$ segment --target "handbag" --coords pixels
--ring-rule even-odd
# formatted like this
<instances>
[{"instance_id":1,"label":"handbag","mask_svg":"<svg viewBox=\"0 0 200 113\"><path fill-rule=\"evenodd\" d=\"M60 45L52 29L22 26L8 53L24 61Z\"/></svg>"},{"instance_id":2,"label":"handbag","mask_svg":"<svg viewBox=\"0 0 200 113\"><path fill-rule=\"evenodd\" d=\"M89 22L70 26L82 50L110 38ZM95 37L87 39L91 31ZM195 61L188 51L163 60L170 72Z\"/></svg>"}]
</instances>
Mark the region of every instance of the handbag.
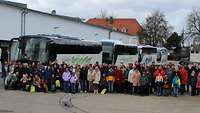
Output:
<instances>
[{"instance_id":1,"label":"handbag","mask_svg":"<svg viewBox=\"0 0 200 113\"><path fill-rule=\"evenodd\" d=\"M56 87L56 88L60 88L61 84L60 86L60 81L58 80L55 81Z\"/></svg>"}]
</instances>

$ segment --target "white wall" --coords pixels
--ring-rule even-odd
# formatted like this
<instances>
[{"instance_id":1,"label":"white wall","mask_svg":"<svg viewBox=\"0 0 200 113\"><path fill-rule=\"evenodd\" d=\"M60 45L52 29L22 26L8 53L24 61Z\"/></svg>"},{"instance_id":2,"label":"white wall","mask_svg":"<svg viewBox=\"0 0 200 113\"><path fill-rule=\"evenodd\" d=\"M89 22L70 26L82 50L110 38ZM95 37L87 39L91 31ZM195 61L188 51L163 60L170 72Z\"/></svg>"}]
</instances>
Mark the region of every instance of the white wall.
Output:
<instances>
[{"instance_id":1,"label":"white wall","mask_svg":"<svg viewBox=\"0 0 200 113\"><path fill-rule=\"evenodd\" d=\"M26 35L43 34L57 34L75 37L78 37L82 39L99 41L100 40L104 39L108 39L109 34L109 30L85 24L72 21L58 17L41 13L36 12L31 10L29 10L27 15L26 16ZM0 23L0 39L11 39L11 38L20 36L21 30L21 12L23 11L18 8L13 7L6 5L0 5L0 16L1 14ZM112 31L114 32L111 32L111 39L114 40L119 40L125 43L133 43L137 42L137 37L128 35L122 33L116 32Z\"/></svg>"},{"instance_id":2,"label":"white wall","mask_svg":"<svg viewBox=\"0 0 200 113\"><path fill-rule=\"evenodd\" d=\"M21 32L21 10L15 7L10 7L12 6L8 7L7 5L0 4L0 40L8 40L17 36L20 36Z\"/></svg>"}]
</instances>

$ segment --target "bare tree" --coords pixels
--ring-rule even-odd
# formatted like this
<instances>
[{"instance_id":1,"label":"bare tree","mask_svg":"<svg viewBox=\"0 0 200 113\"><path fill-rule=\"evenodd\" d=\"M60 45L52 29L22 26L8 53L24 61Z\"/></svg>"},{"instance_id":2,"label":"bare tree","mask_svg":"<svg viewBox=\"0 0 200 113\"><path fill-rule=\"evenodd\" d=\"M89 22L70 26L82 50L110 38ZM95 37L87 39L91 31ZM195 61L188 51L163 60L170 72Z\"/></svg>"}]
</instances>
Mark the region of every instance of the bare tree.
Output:
<instances>
[{"instance_id":1,"label":"bare tree","mask_svg":"<svg viewBox=\"0 0 200 113\"><path fill-rule=\"evenodd\" d=\"M101 18L107 18L108 17L108 13L107 10L103 9L105 10L101 9L99 16Z\"/></svg>"},{"instance_id":2,"label":"bare tree","mask_svg":"<svg viewBox=\"0 0 200 113\"><path fill-rule=\"evenodd\" d=\"M147 44L155 46L158 45L162 45L167 42L166 41L166 40L170 34L170 32L172 28L173 27L168 26L168 23L165 18L165 15L159 11L156 11L151 14L151 15L146 18L145 22L142 26L142 30L139 33L139 41L144 44Z\"/></svg>"},{"instance_id":3,"label":"bare tree","mask_svg":"<svg viewBox=\"0 0 200 113\"><path fill-rule=\"evenodd\" d=\"M200 10L199 9L195 9L188 15L187 22L187 33L190 39L191 38L195 40L197 38L199 38L200 40Z\"/></svg>"}]
</instances>

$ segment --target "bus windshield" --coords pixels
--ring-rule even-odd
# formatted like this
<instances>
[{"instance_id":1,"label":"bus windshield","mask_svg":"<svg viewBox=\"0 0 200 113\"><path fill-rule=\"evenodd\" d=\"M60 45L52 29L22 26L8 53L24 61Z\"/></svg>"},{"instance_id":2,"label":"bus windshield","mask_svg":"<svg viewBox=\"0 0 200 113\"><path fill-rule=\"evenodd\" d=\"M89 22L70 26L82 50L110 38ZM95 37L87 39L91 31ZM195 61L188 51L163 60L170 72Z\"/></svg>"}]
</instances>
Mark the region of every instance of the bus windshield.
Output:
<instances>
[{"instance_id":1,"label":"bus windshield","mask_svg":"<svg viewBox=\"0 0 200 113\"><path fill-rule=\"evenodd\" d=\"M29 60L37 61L46 62L48 59L48 51L46 50L47 40L43 38L28 38L24 40L26 41L25 44L26 42L25 48L22 49L25 49L24 53L25 51L24 55L26 55Z\"/></svg>"},{"instance_id":2,"label":"bus windshield","mask_svg":"<svg viewBox=\"0 0 200 113\"><path fill-rule=\"evenodd\" d=\"M141 47L142 54L150 54L157 53L157 49L152 47L143 47L142 49Z\"/></svg>"},{"instance_id":3,"label":"bus windshield","mask_svg":"<svg viewBox=\"0 0 200 113\"><path fill-rule=\"evenodd\" d=\"M118 65L122 63L124 64L133 63L138 60L138 53L137 55L138 51L137 46L127 45L115 45L114 48L114 61L116 65Z\"/></svg>"}]
</instances>

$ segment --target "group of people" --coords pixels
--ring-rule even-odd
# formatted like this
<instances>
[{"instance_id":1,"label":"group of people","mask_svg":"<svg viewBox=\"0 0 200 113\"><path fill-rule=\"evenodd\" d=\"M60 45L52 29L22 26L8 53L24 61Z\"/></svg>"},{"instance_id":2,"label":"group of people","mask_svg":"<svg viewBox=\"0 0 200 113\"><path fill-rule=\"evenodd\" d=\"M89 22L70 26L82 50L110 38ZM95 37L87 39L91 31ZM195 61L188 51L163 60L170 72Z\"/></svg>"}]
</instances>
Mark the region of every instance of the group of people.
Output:
<instances>
[{"instance_id":1,"label":"group of people","mask_svg":"<svg viewBox=\"0 0 200 113\"><path fill-rule=\"evenodd\" d=\"M117 66L103 63L101 66L97 61L95 64L79 65L75 65L73 66L65 63L61 64L51 62L47 64L41 64L33 62L30 63L17 61L15 64L13 72L7 74L5 81L5 89L20 89L25 91L38 92L50 92L63 91L67 93L72 93L74 94L80 92L84 93L88 92L92 92L96 94L103 91L110 93L124 93L128 94L146 96L152 94L159 96L171 96L169 95L178 96L187 93L192 96L199 95L200 89L200 65L196 64L178 65L178 66L173 64L159 65L159 66L152 64L150 66L146 66L142 64L136 63L130 63L126 65L122 64Z\"/></svg>"}]
</instances>

